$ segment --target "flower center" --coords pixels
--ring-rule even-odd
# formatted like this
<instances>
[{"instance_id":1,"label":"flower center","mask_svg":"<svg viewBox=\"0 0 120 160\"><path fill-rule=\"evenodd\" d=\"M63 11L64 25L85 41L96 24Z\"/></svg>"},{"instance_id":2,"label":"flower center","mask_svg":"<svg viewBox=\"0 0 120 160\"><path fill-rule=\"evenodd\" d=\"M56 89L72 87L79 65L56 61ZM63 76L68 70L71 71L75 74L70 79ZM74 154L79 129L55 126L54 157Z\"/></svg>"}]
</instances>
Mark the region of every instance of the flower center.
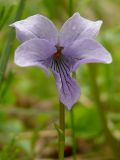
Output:
<instances>
[{"instance_id":1,"label":"flower center","mask_svg":"<svg viewBox=\"0 0 120 160\"><path fill-rule=\"evenodd\" d=\"M55 46L57 50L58 51L54 53L53 58L56 60L60 59L60 58L62 54L63 47Z\"/></svg>"}]
</instances>

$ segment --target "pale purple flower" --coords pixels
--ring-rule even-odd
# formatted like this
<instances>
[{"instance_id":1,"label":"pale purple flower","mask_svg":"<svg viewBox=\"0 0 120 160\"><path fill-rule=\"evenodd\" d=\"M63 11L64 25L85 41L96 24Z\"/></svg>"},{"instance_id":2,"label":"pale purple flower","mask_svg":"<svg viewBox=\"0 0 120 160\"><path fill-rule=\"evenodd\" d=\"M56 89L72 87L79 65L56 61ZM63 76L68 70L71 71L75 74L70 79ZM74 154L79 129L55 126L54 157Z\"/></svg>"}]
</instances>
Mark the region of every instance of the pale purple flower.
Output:
<instances>
[{"instance_id":1,"label":"pale purple flower","mask_svg":"<svg viewBox=\"0 0 120 160\"><path fill-rule=\"evenodd\" d=\"M112 61L111 55L109 53L102 45L98 43L95 39L99 32L102 22L103 21L98 21L94 22L81 17L79 13L76 13L66 21L63 25L59 32L57 30L53 23L47 18L41 15L35 15L27 18L27 19L15 22L10 26L15 27L16 31L17 39L23 43L15 50L15 63L20 66L26 67L27 66L38 66L44 69L48 73L48 69L50 69L54 75L59 94L60 101L70 110L74 103L79 99L80 95L80 90L78 85L75 80L71 77L70 73L74 71L78 68L80 64L85 63L92 63L96 62L105 63L111 63Z\"/></svg>"}]
</instances>

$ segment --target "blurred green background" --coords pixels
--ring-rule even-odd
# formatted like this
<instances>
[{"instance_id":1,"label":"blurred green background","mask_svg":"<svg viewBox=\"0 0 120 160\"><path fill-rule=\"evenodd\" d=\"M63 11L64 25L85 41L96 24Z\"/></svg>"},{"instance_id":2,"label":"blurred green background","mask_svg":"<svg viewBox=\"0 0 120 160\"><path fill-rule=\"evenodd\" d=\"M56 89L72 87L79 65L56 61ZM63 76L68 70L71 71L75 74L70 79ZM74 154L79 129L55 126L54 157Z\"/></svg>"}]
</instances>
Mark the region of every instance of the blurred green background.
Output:
<instances>
[{"instance_id":1,"label":"blurred green background","mask_svg":"<svg viewBox=\"0 0 120 160\"><path fill-rule=\"evenodd\" d=\"M11 31L9 24L15 21L16 14L19 6L20 0L0 0L0 63L4 62L1 57L7 53L6 57L9 57L9 61L7 65L3 70L6 68L3 79L0 84L0 160L35 160L51 158L52 160L57 158L58 151L57 148L57 133L53 124L58 122L59 110L58 95L53 76L47 77L43 71L37 67L21 68L14 64L14 52L19 43L15 38L15 31ZM74 107L74 119L75 125L74 129L76 137L77 154L78 160L86 160L99 158L99 160L107 160L114 159L112 152L116 152L117 157L116 160L119 160L119 156L117 155L120 144L119 139L120 141L120 0L73 0L73 12L79 12L82 16L92 20L103 20L103 24L99 36L97 37L98 41L102 43L112 55L113 59L113 63L109 65L99 64L81 65L77 72L77 80L81 88L81 96L78 102ZM24 2L21 8L22 16L18 16L21 20L29 16L34 15L39 13L48 17L54 22L58 29L59 29L69 16L69 0L23 0ZM67 130L65 151L66 159L70 159L72 153L71 126L70 111L66 110L66 132ZM0 70L0 76L4 75Z\"/></svg>"}]
</instances>

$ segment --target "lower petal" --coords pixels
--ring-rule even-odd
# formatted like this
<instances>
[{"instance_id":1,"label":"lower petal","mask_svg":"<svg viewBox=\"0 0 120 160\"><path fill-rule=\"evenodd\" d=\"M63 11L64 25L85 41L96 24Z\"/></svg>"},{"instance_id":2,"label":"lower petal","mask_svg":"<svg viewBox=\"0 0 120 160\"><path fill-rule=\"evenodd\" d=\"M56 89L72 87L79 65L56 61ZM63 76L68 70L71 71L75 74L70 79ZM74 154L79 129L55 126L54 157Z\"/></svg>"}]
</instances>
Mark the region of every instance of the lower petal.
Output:
<instances>
[{"instance_id":1,"label":"lower petal","mask_svg":"<svg viewBox=\"0 0 120 160\"><path fill-rule=\"evenodd\" d=\"M78 100L80 96L80 89L78 85L75 80L71 78L69 74L67 74L60 72L61 73L54 72L54 76L56 81L56 84L58 89L60 100L67 108L68 109L70 110L72 107Z\"/></svg>"}]
</instances>

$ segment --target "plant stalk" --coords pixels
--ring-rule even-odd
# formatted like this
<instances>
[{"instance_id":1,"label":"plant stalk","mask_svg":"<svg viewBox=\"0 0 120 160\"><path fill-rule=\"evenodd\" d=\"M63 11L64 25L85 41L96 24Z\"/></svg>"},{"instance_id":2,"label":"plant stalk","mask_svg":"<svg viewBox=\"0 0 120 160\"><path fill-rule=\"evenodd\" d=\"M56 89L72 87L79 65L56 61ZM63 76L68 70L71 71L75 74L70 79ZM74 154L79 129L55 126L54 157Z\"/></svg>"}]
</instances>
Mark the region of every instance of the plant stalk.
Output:
<instances>
[{"instance_id":1,"label":"plant stalk","mask_svg":"<svg viewBox=\"0 0 120 160\"><path fill-rule=\"evenodd\" d=\"M71 125L72 131L72 148L73 156L73 160L76 160L76 142L75 131L74 118L74 112L73 107L70 112Z\"/></svg>"},{"instance_id":2,"label":"plant stalk","mask_svg":"<svg viewBox=\"0 0 120 160\"><path fill-rule=\"evenodd\" d=\"M64 153L65 139L65 135L64 137L65 133L65 107L60 101L60 108L59 123L60 124L59 131L59 160L64 160Z\"/></svg>"}]
</instances>

